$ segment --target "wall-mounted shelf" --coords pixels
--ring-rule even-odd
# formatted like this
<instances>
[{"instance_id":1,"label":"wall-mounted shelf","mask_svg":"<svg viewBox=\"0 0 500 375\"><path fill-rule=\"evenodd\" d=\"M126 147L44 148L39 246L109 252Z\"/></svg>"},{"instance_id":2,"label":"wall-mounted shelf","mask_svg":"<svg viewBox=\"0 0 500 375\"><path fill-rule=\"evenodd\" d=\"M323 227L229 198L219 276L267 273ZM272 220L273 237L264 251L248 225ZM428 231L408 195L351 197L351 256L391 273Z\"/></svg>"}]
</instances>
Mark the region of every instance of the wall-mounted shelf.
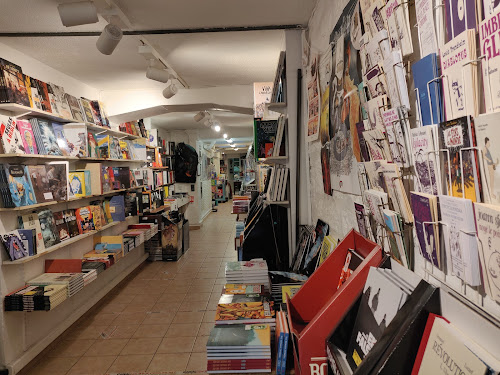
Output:
<instances>
[{"instance_id":1,"label":"wall-mounted shelf","mask_svg":"<svg viewBox=\"0 0 500 375\"><path fill-rule=\"evenodd\" d=\"M51 161L77 161L100 162L123 162L142 163L146 163L148 160L122 159L114 159L82 157L61 156L53 155L24 154L0 154L0 159L20 160L20 163L24 162L24 159L33 160L41 160L42 162Z\"/></svg>"},{"instance_id":2,"label":"wall-mounted shelf","mask_svg":"<svg viewBox=\"0 0 500 375\"><path fill-rule=\"evenodd\" d=\"M288 207L290 203L289 201L265 201L269 204L274 205L278 205Z\"/></svg>"},{"instance_id":3,"label":"wall-mounted shelf","mask_svg":"<svg viewBox=\"0 0 500 375\"><path fill-rule=\"evenodd\" d=\"M11 211L29 211L37 209L43 207L50 206L62 203L66 203L76 201L87 199L93 199L105 196L113 195L118 193L136 190L141 189L146 187L146 185L142 185L140 186L134 187L126 189L122 189L114 190L100 194L91 195L82 197L71 198L67 200L63 201L53 201L36 204L27 206L23 206L11 208L0 208L0 212Z\"/></svg>"},{"instance_id":4,"label":"wall-mounted shelf","mask_svg":"<svg viewBox=\"0 0 500 375\"><path fill-rule=\"evenodd\" d=\"M288 162L288 156L273 156L275 157L271 157L260 159L257 161L261 164L284 164Z\"/></svg>"},{"instance_id":5,"label":"wall-mounted shelf","mask_svg":"<svg viewBox=\"0 0 500 375\"><path fill-rule=\"evenodd\" d=\"M62 118L54 114L33 108L13 103L0 103L0 111L7 112L11 115L15 117L23 119L27 118L36 117L44 118L52 121L56 121L62 123L80 123L72 119ZM145 138L117 130L112 129L85 122L88 128L100 132L105 132L105 133L119 137L125 137L129 139L134 139Z\"/></svg>"},{"instance_id":6,"label":"wall-mounted shelf","mask_svg":"<svg viewBox=\"0 0 500 375\"><path fill-rule=\"evenodd\" d=\"M147 167L148 169L159 170L167 170L171 168L169 167Z\"/></svg>"},{"instance_id":7,"label":"wall-mounted shelf","mask_svg":"<svg viewBox=\"0 0 500 375\"><path fill-rule=\"evenodd\" d=\"M269 111L277 112L282 114L286 114L287 108L287 103L283 102L279 102L277 103L267 103L266 106L267 107Z\"/></svg>"},{"instance_id":8,"label":"wall-mounted shelf","mask_svg":"<svg viewBox=\"0 0 500 375\"><path fill-rule=\"evenodd\" d=\"M80 241L119 224L123 222L117 221L108 224L104 226L99 230L94 230L84 234L79 235L59 243L46 249L44 252L31 256L23 258L13 261L3 261L1 265L15 265L24 264L41 257L63 248L69 245ZM134 216L130 216L125 218L127 221Z\"/></svg>"}]
</instances>

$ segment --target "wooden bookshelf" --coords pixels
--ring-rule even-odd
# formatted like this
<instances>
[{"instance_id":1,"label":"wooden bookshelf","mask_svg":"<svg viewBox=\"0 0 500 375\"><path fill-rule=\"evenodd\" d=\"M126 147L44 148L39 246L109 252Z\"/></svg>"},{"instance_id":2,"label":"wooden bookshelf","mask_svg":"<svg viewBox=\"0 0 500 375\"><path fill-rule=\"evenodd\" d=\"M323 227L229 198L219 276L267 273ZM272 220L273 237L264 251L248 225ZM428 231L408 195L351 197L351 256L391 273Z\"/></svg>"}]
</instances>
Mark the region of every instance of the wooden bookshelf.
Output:
<instances>
[{"instance_id":1,"label":"wooden bookshelf","mask_svg":"<svg viewBox=\"0 0 500 375\"><path fill-rule=\"evenodd\" d=\"M15 265L24 264L32 261L36 259L61 249L67 246L78 242L84 239L92 236L98 233L108 229L123 222L121 221L116 221L108 224L104 226L99 230L94 230L84 234L82 234L61 242L55 245L48 248L43 252L35 255L23 258L13 261L7 260L2 262L2 265ZM126 221L134 216L130 216L125 218L125 222Z\"/></svg>"},{"instance_id":2,"label":"wooden bookshelf","mask_svg":"<svg viewBox=\"0 0 500 375\"><path fill-rule=\"evenodd\" d=\"M288 156L273 156L275 157L270 157L261 159L260 158L258 162L261 164L284 164L288 162Z\"/></svg>"},{"instance_id":3,"label":"wooden bookshelf","mask_svg":"<svg viewBox=\"0 0 500 375\"><path fill-rule=\"evenodd\" d=\"M132 191L140 189L147 187L147 185L142 185L140 186L134 187L126 189L122 189L114 190L100 194L96 194L82 197L71 198L67 200L63 201L53 201L41 203L33 205L16 207L12 208L0 208L0 212L11 211L29 211L48 206L56 205L56 204L72 202L87 199L94 199L99 197L112 195L123 192Z\"/></svg>"},{"instance_id":4,"label":"wooden bookshelf","mask_svg":"<svg viewBox=\"0 0 500 375\"><path fill-rule=\"evenodd\" d=\"M154 214L161 212L170 207L168 206L163 205L163 206L157 208L149 211L147 212L139 213L139 216Z\"/></svg>"}]
</instances>

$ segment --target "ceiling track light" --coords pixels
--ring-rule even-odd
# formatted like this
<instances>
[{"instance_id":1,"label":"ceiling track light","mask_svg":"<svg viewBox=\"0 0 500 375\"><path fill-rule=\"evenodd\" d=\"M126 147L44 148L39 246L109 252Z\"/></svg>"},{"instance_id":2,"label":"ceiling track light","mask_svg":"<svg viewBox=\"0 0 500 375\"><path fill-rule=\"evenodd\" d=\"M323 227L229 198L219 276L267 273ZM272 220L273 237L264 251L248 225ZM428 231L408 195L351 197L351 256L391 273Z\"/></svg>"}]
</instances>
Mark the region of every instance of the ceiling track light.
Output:
<instances>
[{"instance_id":1,"label":"ceiling track light","mask_svg":"<svg viewBox=\"0 0 500 375\"><path fill-rule=\"evenodd\" d=\"M227 133L224 133L223 136L224 139L227 139L228 136Z\"/></svg>"},{"instance_id":2,"label":"ceiling track light","mask_svg":"<svg viewBox=\"0 0 500 375\"><path fill-rule=\"evenodd\" d=\"M159 82L166 83L170 80L175 78L175 76L171 74L168 70L160 69L157 68L153 66L154 62L150 62L150 66L148 68L146 72L146 77L152 80L158 81Z\"/></svg>"},{"instance_id":3,"label":"ceiling track light","mask_svg":"<svg viewBox=\"0 0 500 375\"><path fill-rule=\"evenodd\" d=\"M57 8L63 25L67 27L77 26L82 25L96 23L98 22L98 16L96 7L92 1L81 1L72 3L59 4Z\"/></svg>"},{"instance_id":4,"label":"ceiling track light","mask_svg":"<svg viewBox=\"0 0 500 375\"><path fill-rule=\"evenodd\" d=\"M178 91L178 87L174 84L176 83L172 83L166 87L163 91L162 93L165 98L168 99L172 98Z\"/></svg>"},{"instance_id":5,"label":"ceiling track light","mask_svg":"<svg viewBox=\"0 0 500 375\"><path fill-rule=\"evenodd\" d=\"M220 132L221 128L220 125L213 125L212 129L217 132Z\"/></svg>"},{"instance_id":6,"label":"ceiling track light","mask_svg":"<svg viewBox=\"0 0 500 375\"><path fill-rule=\"evenodd\" d=\"M203 111L198 112L194 117L194 120L197 122L199 122L203 120L207 115L207 113Z\"/></svg>"},{"instance_id":7,"label":"ceiling track light","mask_svg":"<svg viewBox=\"0 0 500 375\"><path fill-rule=\"evenodd\" d=\"M111 55L123 37L123 33L120 27L110 23L104 29L98 39L96 43L96 47L102 54L107 55Z\"/></svg>"}]
</instances>

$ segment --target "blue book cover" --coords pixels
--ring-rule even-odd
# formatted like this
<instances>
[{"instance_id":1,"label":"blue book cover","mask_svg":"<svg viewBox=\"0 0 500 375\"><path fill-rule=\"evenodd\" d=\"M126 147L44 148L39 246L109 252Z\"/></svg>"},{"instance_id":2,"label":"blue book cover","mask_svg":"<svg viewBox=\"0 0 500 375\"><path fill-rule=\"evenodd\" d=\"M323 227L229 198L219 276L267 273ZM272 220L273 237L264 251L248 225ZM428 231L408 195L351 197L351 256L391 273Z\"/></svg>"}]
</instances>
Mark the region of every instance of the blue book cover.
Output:
<instances>
[{"instance_id":1,"label":"blue book cover","mask_svg":"<svg viewBox=\"0 0 500 375\"><path fill-rule=\"evenodd\" d=\"M286 371L287 358L287 354L289 338L289 333L288 331L284 333L283 344L282 354L281 359L281 375L285 375Z\"/></svg>"},{"instance_id":2,"label":"blue book cover","mask_svg":"<svg viewBox=\"0 0 500 375\"><path fill-rule=\"evenodd\" d=\"M33 205L37 203L32 183L26 166L20 165L13 165L5 164L5 171L9 189L13 202L16 207Z\"/></svg>"},{"instance_id":3,"label":"blue book cover","mask_svg":"<svg viewBox=\"0 0 500 375\"><path fill-rule=\"evenodd\" d=\"M38 119L38 126L41 137L42 143L43 141L43 146L46 151L48 156L49 155L61 156L63 155L60 149L53 129L50 123L43 119Z\"/></svg>"},{"instance_id":4,"label":"blue book cover","mask_svg":"<svg viewBox=\"0 0 500 375\"><path fill-rule=\"evenodd\" d=\"M443 107L441 96L441 82L438 80L429 84L427 83L439 77L437 61L437 55L433 53L426 56L412 65L412 70L414 83L414 87L418 90L418 99L420 104L422 125L432 125L434 119L434 124L438 124L444 120L444 115L442 111ZM431 114L431 106L432 108L432 117ZM430 102L429 99L429 92L430 94Z\"/></svg>"},{"instance_id":5,"label":"blue book cover","mask_svg":"<svg viewBox=\"0 0 500 375\"><path fill-rule=\"evenodd\" d=\"M34 238L33 229L18 229L19 234L20 238L23 243L25 248L28 252L28 255L31 256L35 255L35 245Z\"/></svg>"},{"instance_id":6,"label":"blue book cover","mask_svg":"<svg viewBox=\"0 0 500 375\"><path fill-rule=\"evenodd\" d=\"M125 208L124 197L121 195L117 196L113 196L110 200L109 203L110 207L109 209L113 222L118 221L124 221L125 219Z\"/></svg>"}]
</instances>

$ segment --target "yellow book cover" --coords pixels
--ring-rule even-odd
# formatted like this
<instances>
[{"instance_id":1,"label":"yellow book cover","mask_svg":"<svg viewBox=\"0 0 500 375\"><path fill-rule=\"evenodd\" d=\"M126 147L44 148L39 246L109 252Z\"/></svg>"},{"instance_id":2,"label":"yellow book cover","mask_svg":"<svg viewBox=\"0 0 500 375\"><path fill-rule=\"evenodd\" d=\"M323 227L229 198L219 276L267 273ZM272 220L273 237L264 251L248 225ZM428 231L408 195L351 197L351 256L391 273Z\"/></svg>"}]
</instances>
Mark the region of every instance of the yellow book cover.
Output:
<instances>
[{"instance_id":1,"label":"yellow book cover","mask_svg":"<svg viewBox=\"0 0 500 375\"><path fill-rule=\"evenodd\" d=\"M290 299L291 298L296 294L301 287L303 285L283 285L282 288L282 302L285 303L286 303L287 297L288 295Z\"/></svg>"},{"instance_id":2,"label":"yellow book cover","mask_svg":"<svg viewBox=\"0 0 500 375\"><path fill-rule=\"evenodd\" d=\"M317 267L319 267L327 258L333 251L337 244L337 241L333 236L329 235L330 236L325 236L324 240L323 240L318 260L318 264Z\"/></svg>"},{"instance_id":3,"label":"yellow book cover","mask_svg":"<svg viewBox=\"0 0 500 375\"><path fill-rule=\"evenodd\" d=\"M75 197L84 197L86 192L85 187L85 173L82 171L76 171L72 172L69 172L68 176L69 180L70 190L70 198Z\"/></svg>"}]
</instances>

